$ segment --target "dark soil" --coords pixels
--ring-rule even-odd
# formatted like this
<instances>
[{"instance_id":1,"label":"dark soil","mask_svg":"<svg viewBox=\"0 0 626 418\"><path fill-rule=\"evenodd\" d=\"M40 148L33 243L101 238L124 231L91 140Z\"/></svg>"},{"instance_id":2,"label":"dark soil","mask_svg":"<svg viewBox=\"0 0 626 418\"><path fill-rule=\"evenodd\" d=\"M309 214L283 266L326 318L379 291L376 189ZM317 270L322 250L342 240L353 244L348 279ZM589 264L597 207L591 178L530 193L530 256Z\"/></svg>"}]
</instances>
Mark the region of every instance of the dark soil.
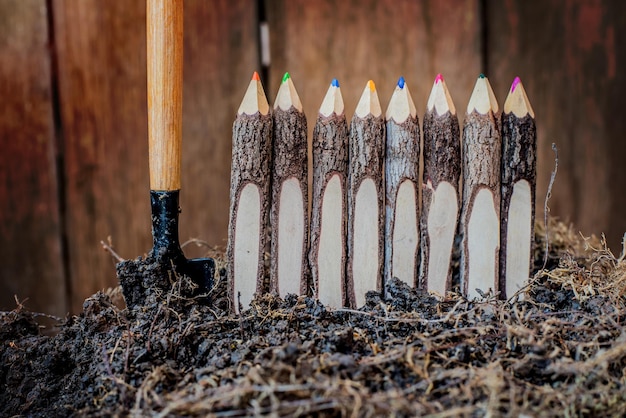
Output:
<instances>
[{"instance_id":1,"label":"dark soil","mask_svg":"<svg viewBox=\"0 0 626 418\"><path fill-rule=\"evenodd\" d=\"M454 295L443 302L394 280L388 284L386 298L376 292L369 292L366 306L358 310L329 310L311 298L290 296L283 300L268 294L256 299L240 317L229 313L224 275L211 296L213 303L206 307L193 298L193 284L186 278L170 277L149 260L127 262L120 266L125 293L148 274L159 291L138 291L147 302L131 309L122 308L120 289L96 294L84 302L82 314L61 320L54 336L43 335L36 315L19 306L14 311L0 313L0 416L236 416L265 415L379 416L384 415L491 416L621 416L626 414L626 300L626 263L600 246L583 250L586 243L561 226L560 235L553 237L548 270L536 275L524 300L509 303L491 298L475 303ZM536 259L543 260L541 236Z\"/></svg>"}]
</instances>

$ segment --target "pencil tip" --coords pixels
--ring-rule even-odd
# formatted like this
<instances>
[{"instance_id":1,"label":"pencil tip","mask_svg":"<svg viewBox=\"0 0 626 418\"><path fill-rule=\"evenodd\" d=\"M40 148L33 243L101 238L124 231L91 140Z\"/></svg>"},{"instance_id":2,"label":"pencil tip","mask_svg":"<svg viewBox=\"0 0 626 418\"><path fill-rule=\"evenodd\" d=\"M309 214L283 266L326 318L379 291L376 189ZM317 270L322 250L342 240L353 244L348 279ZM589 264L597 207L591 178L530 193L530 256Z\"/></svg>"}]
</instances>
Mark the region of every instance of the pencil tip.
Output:
<instances>
[{"instance_id":1,"label":"pencil tip","mask_svg":"<svg viewBox=\"0 0 626 418\"><path fill-rule=\"evenodd\" d=\"M405 81L405 80L403 76L400 76L399 80L398 81L397 86L402 89L403 87L404 89Z\"/></svg>"},{"instance_id":2,"label":"pencil tip","mask_svg":"<svg viewBox=\"0 0 626 418\"><path fill-rule=\"evenodd\" d=\"M482 73L480 73L479 76L480 79L484 79L487 77Z\"/></svg>"},{"instance_id":3,"label":"pencil tip","mask_svg":"<svg viewBox=\"0 0 626 418\"><path fill-rule=\"evenodd\" d=\"M259 81L260 81L260 79L259 75L256 71L253 73L252 80Z\"/></svg>"},{"instance_id":4,"label":"pencil tip","mask_svg":"<svg viewBox=\"0 0 626 418\"><path fill-rule=\"evenodd\" d=\"M328 90L324 98L321 106L319 112L321 116L327 117L331 116L334 112L337 116L343 114L344 110L344 104L340 88L337 79L333 79L331 85Z\"/></svg>"},{"instance_id":5,"label":"pencil tip","mask_svg":"<svg viewBox=\"0 0 626 418\"><path fill-rule=\"evenodd\" d=\"M469 101L467 109L467 113L469 114L474 111L476 111L482 114L486 114L491 110L494 114L498 113L498 104L488 79L482 73L477 80Z\"/></svg>"},{"instance_id":6,"label":"pencil tip","mask_svg":"<svg viewBox=\"0 0 626 418\"><path fill-rule=\"evenodd\" d=\"M373 80L369 80L363 91L362 95L358 103L355 111L354 116L363 118L369 114L373 115L375 117L381 117L382 111L377 93L375 87Z\"/></svg>"},{"instance_id":7,"label":"pencil tip","mask_svg":"<svg viewBox=\"0 0 626 418\"><path fill-rule=\"evenodd\" d=\"M515 78L511 86L510 93L514 92L516 88L521 81L519 77L515 77Z\"/></svg>"},{"instance_id":8,"label":"pencil tip","mask_svg":"<svg viewBox=\"0 0 626 418\"><path fill-rule=\"evenodd\" d=\"M290 75L287 71L282 78L282 83L286 82L290 77Z\"/></svg>"},{"instance_id":9,"label":"pencil tip","mask_svg":"<svg viewBox=\"0 0 626 418\"><path fill-rule=\"evenodd\" d=\"M434 83L435 81L435 85L436 84L443 81L444 80L442 75L440 72L436 77Z\"/></svg>"}]
</instances>

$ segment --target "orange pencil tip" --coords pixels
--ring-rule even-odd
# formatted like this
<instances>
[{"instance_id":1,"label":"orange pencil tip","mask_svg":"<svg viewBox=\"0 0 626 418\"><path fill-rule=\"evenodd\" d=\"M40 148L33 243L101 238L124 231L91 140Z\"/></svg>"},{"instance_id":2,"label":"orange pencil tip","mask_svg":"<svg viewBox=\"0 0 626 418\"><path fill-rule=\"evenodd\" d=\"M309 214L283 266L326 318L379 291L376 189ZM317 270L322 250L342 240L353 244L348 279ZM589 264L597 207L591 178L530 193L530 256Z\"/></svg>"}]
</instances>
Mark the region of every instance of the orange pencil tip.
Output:
<instances>
[{"instance_id":1,"label":"orange pencil tip","mask_svg":"<svg viewBox=\"0 0 626 418\"><path fill-rule=\"evenodd\" d=\"M376 90L374 82L371 80L368 81L368 86L370 90L370 91L374 92Z\"/></svg>"},{"instance_id":2,"label":"orange pencil tip","mask_svg":"<svg viewBox=\"0 0 626 418\"><path fill-rule=\"evenodd\" d=\"M252 80L260 81L260 78L257 72L256 71L253 73Z\"/></svg>"}]
</instances>

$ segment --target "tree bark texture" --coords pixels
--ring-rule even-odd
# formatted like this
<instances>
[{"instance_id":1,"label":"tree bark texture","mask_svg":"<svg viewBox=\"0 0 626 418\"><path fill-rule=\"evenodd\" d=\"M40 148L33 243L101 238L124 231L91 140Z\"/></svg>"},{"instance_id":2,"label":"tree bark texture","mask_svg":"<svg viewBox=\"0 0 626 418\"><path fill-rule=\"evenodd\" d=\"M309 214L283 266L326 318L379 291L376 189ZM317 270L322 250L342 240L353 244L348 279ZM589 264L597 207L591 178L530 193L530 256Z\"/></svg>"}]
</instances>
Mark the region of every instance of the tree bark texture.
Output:
<instances>
[{"instance_id":1,"label":"tree bark texture","mask_svg":"<svg viewBox=\"0 0 626 418\"><path fill-rule=\"evenodd\" d=\"M313 133L312 150L313 165L312 202L309 261L312 277L313 295L319 299L319 261L318 256L322 226L322 209L325 189L330 179L335 175L339 176L343 198L341 220L341 235L343 239L341 256L344 266L341 281L341 300L346 301L345 276L347 212L347 192L346 194L348 159L348 129L345 114L338 115L333 113L327 117L320 115L317 120Z\"/></svg>"},{"instance_id":2,"label":"tree bark texture","mask_svg":"<svg viewBox=\"0 0 626 418\"><path fill-rule=\"evenodd\" d=\"M501 136L498 128L499 124L491 110L486 114L481 114L473 110L472 114L466 114L463 131L463 194L460 230L461 236L461 290L464 294L468 294L468 281L470 264L468 242L468 225L473 212L475 199L480 190L486 188L491 192L493 198L495 214L500 219L501 171ZM499 278L493 277L493 291L497 293ZM499 254L495 254L495 272L498 273Z\"/></svg>"},{"instance_id":3,"label":"tree bark texture","mask_svg":"<svg viewBox=\"0 0 626 418\"><path fill-rule=\"evenodd\" d=\"M270 291L278 293L280 280L300 280L300 293L305 295L308 285L308 264L307 260L308 246L308 179L307 156L307 124L305 114L292 107L286 111L279 108L274 108L273 145L272 198L270 221L272 226L271 239L270 276ZM278 223L280 219L280 199L283 183L290 178L296 179L299 183L303 200L303 218L304 232L302 250L302 264L301 275L298 279L293 277L283 278L279 277L278 269L280 252L279 243Z\"/></svg>"},{"instance_id":4,"label":"tree bark texture","mask_svg":"<svg viewBox=\"0 0 626 418\"><path fill-rule=\"evenodd\" d=\"M238 299L234 292L234 270L236 261L234 257L235 222L240 194L243 189L247 184L252 183L258 186L261 200L260 205L261 210L259 214L260 218L261 232L259 239L258 273L256 280L256 290L258 294L267 290L265 260L265 254L268 249L269 239L270 188L272 153L272 116L271 112L266 115L256 114L252 115L242 114L238 115L233 125L232 157L230 195L230 209L227 252L228 268L228 284L229 294L234 307L238 305Z\"/></svg>"},{"instance_id":5,"label":"tree bark texture","mask_svg":"<svg viewBox=\"0 0 626 418\"><path fill-rule=\"evenodd\" d=\"M400 186L405 180L409 180L413 185L415 192L415 216L417 233L419 238L419 172L420 150L420 131L418 118L410 115L405 121L399 124L392 119L386 122L386 131L387 135L385 161L385 174L386 208L385 225L384 280L389 282L394 276L393 256L394 250L394 229L398 212L397 199ZM416 247L414 259L415 270L409 284L414 287L416 283L419 261L419 241Z\"/></svg>"},{"instance_id":6,"label":"tree bark texture","mask_svg":"<svg viewBox=\"0 0 626 418\"><path fill-rule=\"evenodd\" d=\"M347 305L351 307L356 307L356 300L354 284L360 277L355 277L353 261L354 260L355 210L356 197L360 187L364 180L371 178L376 188L378 202L378 254L377 289L369 290L382 290L382 268L384 253L384 195L382 182L385 144L385 124L382 116L376 117L370 114L363 118L353 117L350 128L349 141L349 160L348 171L349 175L348 200L348 257L347 284L346 288L348 296Z\"/></svg>"},{"instance_id":7,"label":"tree bark texture","mask_svg":"<svg viewBox=\"0 0 626 418\"><path fill-rule=\"evenodd\" d=\"M422 189L421 228L421 259L419 279L419 288L428 289L429 263L431 249L428 228L428 220L434 192L442 181L448 182L454 187L457 193L457 201L460 208L459 182L461 173L461 152L459 123L456 115L448 111L443 115L439 115L434 109L426 111L423 123L423 153L424 165ZM445 289L450 289L452 285L452 265L454 258L458 263L458 246L453 246L450 260L451 264L446 277ZM455 232L458 227L458 212L455 224Z\"/></svg>"},{"instance_id":8,"label":"tree bark texture","mask_svg":"<svg viewBox=\"0 0 626 418\"><path fill-rule=\"evenodd\" d=\"M501 211L500 270L500 288L502 297L511 297L510 290L506 290L506 261L508 222L508 214L515 183L521 180L527 180L530 186L531 200L531 235L529 245L531 245L531 255L533 252L532 247L534 240L535 205L536 195L536 128L534 119L528 114L520 119L513 112L502 114L502 142ZM528 259L529 273L532 265L532 260Z\"/></svg>"}]
</instances>

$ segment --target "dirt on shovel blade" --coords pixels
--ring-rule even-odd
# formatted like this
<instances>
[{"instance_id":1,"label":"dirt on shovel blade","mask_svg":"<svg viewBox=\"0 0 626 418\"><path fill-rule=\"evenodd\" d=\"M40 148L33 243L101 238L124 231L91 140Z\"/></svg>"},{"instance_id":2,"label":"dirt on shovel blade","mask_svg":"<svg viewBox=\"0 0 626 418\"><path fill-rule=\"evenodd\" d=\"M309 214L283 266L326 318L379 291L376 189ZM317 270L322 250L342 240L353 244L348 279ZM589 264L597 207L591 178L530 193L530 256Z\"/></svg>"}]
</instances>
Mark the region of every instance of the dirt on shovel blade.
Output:
<instances>
[{"instance_id":1,"label":"dirt on shovel blade","mask_svg":"<svg viewBox=\"0 0 626 418\"><path fill-rule=\"evenodd\" d=\"M271 295L260 296L240 316L230 315L223 272L208 307L193 299L193 284L186 278L171 277L149 260L133 261L120 265L120 277L126 291L143 283L159 283L163 285L134 289L146 301L130 309L124 308L120 288L97 293L85 301L82 314L59 321L52 335L38 325L39 316L19 306L13 311L0 313L0 416L215 416L232 417L258 415L285 416L413 416L417 415L456 416L623 416L626 412L626 300L626 261L612 255L598 239L583 239L564 224L552 222L547 268L535 276L523 300L500 301L493 297L475 303L453 294L442 302L395 279L387 284L387 297L375 292L368 293L366 306L356 310L330 310L309 297L288 296L285 300ZM538 228L535 257L538 270L544 263L544 231Z\"/></svg>"}]
</instances>

